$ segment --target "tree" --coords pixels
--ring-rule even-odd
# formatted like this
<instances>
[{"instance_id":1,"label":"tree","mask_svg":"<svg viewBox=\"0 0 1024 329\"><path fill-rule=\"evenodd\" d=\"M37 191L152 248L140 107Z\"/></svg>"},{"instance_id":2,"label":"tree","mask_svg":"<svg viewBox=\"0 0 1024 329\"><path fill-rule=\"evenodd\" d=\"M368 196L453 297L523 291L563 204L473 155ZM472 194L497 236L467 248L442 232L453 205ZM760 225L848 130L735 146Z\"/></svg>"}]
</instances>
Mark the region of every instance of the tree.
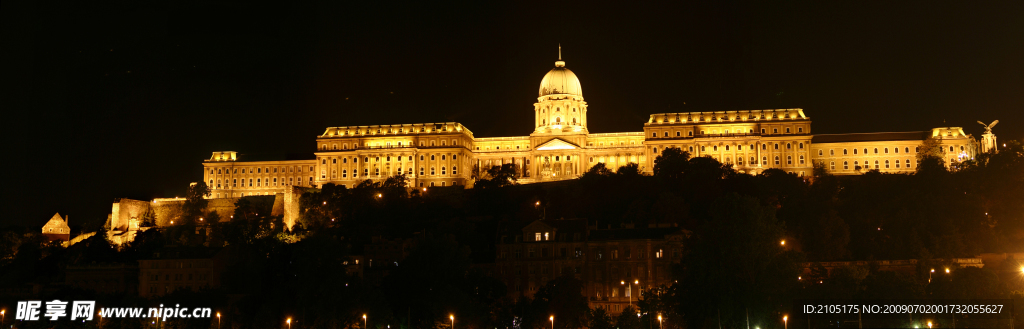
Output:
<instances>
[{"instance_id":1,"label":"tree","mask_svg":"<svg viewBox=\"0 0 1024 329\"><path fill-rule=\"evenodd\" d=\"M613 329L614 327L613 323L611 318L603 308L598 308L590 311L588 319L588 328L593 329Z\"/></svg>"},{"instance_id":2,"label":"tree","mask_svg":"<svg viewBox=\"0 0 1024 329\"><path fill-rule=\"evenodd\" d=\"M670 147L663 150L659 156L655 159L653 170L653 175L663 180L672 181L679 181L682 177L683 173L687 171L690 161L690 154L687 152L675 147Z\"/></svg>"},{"instance_id":3,"label":"tree","mask_svg":"<svg viewBox=\"0 0 1024 329\"><path fill-rule=\"evenodd\" d=\"M548 282L535 293L533 302L535 310L554 316L558 320L554 323L556 328L581 328L586 326L588 315L590 311L586 297L582 295L584 283L571 274L566 274Z\"/></svg>"},{"instance_id":4,"label":"tree","mask_svg":"<svg viewBox=\"0 0 1024 329\"><path fill-rule=\"evenodd\" d=\"M500 166L494 166L487 170L487 176L490 179L480 179L475 183L475 187L483 189L494 188L499 188L508 186L517 185L517 168L514 164L503 164Z\"/></svg>"},{"instance_id":5,"label":"tree","mask_svg":"<svg viewBox=\"0 0 1024 329\"><path fill-rule=\"evenodd\" d=\"M720 312L724 326L739 327L744 319L744 314L749 312L751 321L766 322L780 311L796 287L799 262L802 258L799 253L784 248L779 244L785 233L785 224L776 219L774 209L763 206L756 198L728 194L711 204L710 218L686 243L690 251L683 259L679 271L673 271L679 283L670 289L670 294L677 299L673 304L678 305L677 313L685 314L687 326L701 327Z\"/></svg>"},{"instance_id":6,"label":"tree","mask_svg":"<svg viewBox=\"0 0 1024 329\"><path fill-rule=\"evenodd\" d=\"M205 182L200 181L200 182L190 185L188 189L187 189L185 201L182 205L182 211L184 216L183 221L187 223L192 223L202 216L208 204L208 200L205 198L211 195L211 191Z\"/></svg>"}]
</instances>

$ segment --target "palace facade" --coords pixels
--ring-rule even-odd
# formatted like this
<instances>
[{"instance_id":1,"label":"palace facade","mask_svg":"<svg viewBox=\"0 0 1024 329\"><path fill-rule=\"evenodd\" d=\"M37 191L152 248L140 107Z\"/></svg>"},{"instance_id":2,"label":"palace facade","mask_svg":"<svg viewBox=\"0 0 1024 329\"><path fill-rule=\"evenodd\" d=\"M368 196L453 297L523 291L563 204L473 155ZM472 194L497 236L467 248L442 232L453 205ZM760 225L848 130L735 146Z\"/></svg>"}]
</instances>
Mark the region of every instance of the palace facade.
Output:
<instances>
[{"instance_id":1,"label":"palace facade","mask_svg":"<svg viewBox=\"0 0 1024 329\"><path fill-rule=\"evenodd\" d=\"M560 58L541 81L537 101L533 104L534 130L527 136L499 137L477 137L467 127L455 122L329 127L316 139L317 150L309 160L247 161L234 151L215 152L204 164L204 179L212 190L212 198L234 198L251 195L274 195L294 186L317 187L330 183L352 187L365 180L382 180L397 174L406 174L412 187L471 186L476 175L493 166L512 164L517 168L520 184L576 178L596 164L603 163L612 170L636 162L644 172L651 173L659 152L669 147L679 147L694 156L708 156L733 165L740 172L754 174L773 168L800 175L810 175L815 162L823 164L837 175L859 174L873 169L890 173L916 171L919 147L926 139L934 138L942 148L946 165L954 168L959 161L973 158L978 150L978 142L959 127L945 127L922 131L814 135L811 120L802 109L782 109L671 113L652 114L640 132L591 133L588 129L588 105L583 96L580 80Z\"/></svg>"}]
</instances>

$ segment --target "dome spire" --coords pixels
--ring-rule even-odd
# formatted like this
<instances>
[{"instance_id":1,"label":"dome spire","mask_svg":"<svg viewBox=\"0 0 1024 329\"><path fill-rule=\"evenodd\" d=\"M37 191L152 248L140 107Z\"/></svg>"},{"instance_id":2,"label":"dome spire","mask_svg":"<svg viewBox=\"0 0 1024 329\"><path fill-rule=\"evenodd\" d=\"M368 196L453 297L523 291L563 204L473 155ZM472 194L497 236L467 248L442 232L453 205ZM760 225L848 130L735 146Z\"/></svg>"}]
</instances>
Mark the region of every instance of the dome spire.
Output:
<instances>
[{"instance_id":1,"label":"dome spire","mask_svg":"<svg viewBox=\"0 0 1024 329\"><path fill-rule=\"evenodd\" d=\"M561 47L559 42L558 47L558 59L555 63L555 66L558 67L563 67L565 66L565 62L562 60L561 51Z\"/></svg>"}]
</instances>

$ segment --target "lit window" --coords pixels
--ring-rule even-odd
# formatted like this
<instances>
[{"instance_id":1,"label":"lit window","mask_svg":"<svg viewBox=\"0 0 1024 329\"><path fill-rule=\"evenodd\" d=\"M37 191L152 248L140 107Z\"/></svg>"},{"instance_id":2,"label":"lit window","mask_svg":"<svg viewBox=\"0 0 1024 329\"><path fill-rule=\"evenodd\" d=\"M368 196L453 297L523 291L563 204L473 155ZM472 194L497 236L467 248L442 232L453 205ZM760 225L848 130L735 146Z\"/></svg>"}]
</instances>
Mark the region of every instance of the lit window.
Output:
<instances>
[{"instance_id":1,"label":"lit window","mask_svg":"<svg viewBox=\"0 0 1024 329\"><path fill-rule=\"evenodd\" d=\"M535 235L535 241L541 241L542 237L542 233L540 232L536 232ZM532 257L532 249L531 252L530 257Z\"/></svg>"}]
</instances>

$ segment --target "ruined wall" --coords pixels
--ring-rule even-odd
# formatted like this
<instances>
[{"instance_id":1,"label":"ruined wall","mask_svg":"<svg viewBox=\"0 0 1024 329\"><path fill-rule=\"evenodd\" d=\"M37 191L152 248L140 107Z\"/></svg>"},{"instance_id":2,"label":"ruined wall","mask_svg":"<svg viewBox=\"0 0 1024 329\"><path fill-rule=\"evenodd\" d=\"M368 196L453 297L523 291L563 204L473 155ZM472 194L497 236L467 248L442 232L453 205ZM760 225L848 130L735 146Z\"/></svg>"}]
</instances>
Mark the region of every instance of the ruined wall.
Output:
<instances>
[{"instance_id":1,"label":"ruined wall","mask_svg":"<svg viewBox=\"0 0 1024 329\"><path fill-rule=\"evenodd\" d=\"M283 206L283 221L289 230L296 224L299 217L300 211L299 202L301 195L307 191L314 191L318 189L294 186L288 186L283 194L278 194L278 197L284 199L282 200ZM275 210L276 208L277 200L275 200Z\"/></svg>"},{"instance_id":2,"label":"ruined wall","mask_svg":"<svg viewBox=\"0 0 1024 329\"><path fill-rule=\"evenodd\" d=\"M110 227L108 229L112 231L127 231L132 218L142 221L153 206L153 203L145 201L129 199L121 199L113 205L109 223Z\"/></svg>"}]
</instances>

